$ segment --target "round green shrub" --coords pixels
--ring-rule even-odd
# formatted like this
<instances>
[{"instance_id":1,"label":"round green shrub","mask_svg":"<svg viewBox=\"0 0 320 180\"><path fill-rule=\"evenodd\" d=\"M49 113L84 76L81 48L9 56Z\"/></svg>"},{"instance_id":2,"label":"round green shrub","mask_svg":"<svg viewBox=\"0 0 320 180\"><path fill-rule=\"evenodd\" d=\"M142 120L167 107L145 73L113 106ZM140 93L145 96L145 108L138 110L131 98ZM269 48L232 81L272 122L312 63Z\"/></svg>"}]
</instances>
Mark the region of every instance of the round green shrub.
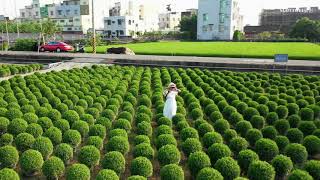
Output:
<instances>
[{"instance_id":1,"label":"round green shrub","mask_svg":"<svg viewBox=\"0 0 320 180\"><path fill-rule=\"evenodd\" d=\"M101 166L105 169L109 169L114 171L118 174L123 173L125 169L125 159L123 155L119 152L115 151L111 151L111 152L106 153L104 157L101 162Z\"/></svg>"},{"instance_id":2,"label":"round green shrub","mask_svg":"<svg viewBox=\"0 0 320 180\"><path fill-rule=\"evenodd\" d=\"M142 121L151 122L151 119L149 115L144 113L138 113L136 116L136 122L139 123L144 122Z\"/></svg>"},{"instance_id":3,"label":"round green shrub","mask_svg":"<svg viewBox=\"0 0 320 180\"><path fill-rule=\"evenodd\" d=\"M264 117L258 115L254 115L250 120L251 125L255 128L258 129L262 129L264 126L265 122Z\"/></svg>"},{"instance_id":4,"label":"round green shrub","mask_svg":"<svg viewBox=\"0 0 320 180\"><path fill-rule=\"evenodd\" d=\"M14 108L10 108L6 113L6 117L10 120L13 120L17 118L21 118L23 117L23 113L18 109Z\"/></svg>"},{"instance_id":5,"label":"round green shrub","mask_svg":"<svg viewBox=\"0 0 320 180\"><path fill-rule=\"evenodd\" d=\"M55 109L51 109L48 114L48 116L51 120L55 121L60 120L62 116L61 117L61 113L57 110Z\"/></svg>"},{"instance_id":6,"label":"round green shrub","mask_svg":"<svg viewBox=\"0 0 320 180\"><path fill-rule=\"evenodd\" d=\"M199 138L198 131L196 129L189 127L184 129L180 132L180 136L182 140L183 141L184 141L189 138L194 138L198 139Z\"/></svg>"},{"instance_id":7,"label":"round green shrub","mask_svg":"<svg viewBox=\"0 0 320 180\"><path fill-rule=\"evenodd\" d=\"M54 126L58 128L63 132L65 132L69 130L70 128L69 122L68 121L64 119L59 119L61 120L58 120L54 122Z\"/></svg>"},{"instance_id":8,"label":"round green shrub","mask_svg":"<svg viewBox=\"0 0 320 180\"><path fill-rule=\"evenodd\" d=\"M168 164L161 168L160 172L160 176L162 180L184 180L184 172L182 168L176 164Z\"/></svg>"},{"instance_id":9,"label":"round green shrub","mask_svg":"<svg viewBox=\"0 0 320 180\"><path fill-rule=\"evenodd\" d=\"M241 121L236 124L235 128L238 133L243 137L245 137L245 136L249 130L253 128L250 122L248 121L244 121L246 120L242 121Z\"/></svg>"},{"instance_id":10,"label":"round green shrub","mask_svg":"<svg viewBox=\"0 0 320 180\"><path fill-rule=\"evenodd\" d=\"M159 126L162 125L166 125L171 127L172 125L172 120L169 119L165 117L161 117L160 119L159 117L159 121L158 119L157 123Z\"/></svg>"},{"instance_id":11,"label":"round green shrub","mask_svg":"<svg viewBox=\"0 0 320 180\"><path fill-rule=\"evenodd\" d=\"M240 176L240 168L237 162L233 158L229 157L225 157L218 160L217 161L214 166L214 168L218 170L224 178L224 179L229 180L231 180L239 176Z\"/></svg>"},{"instance_id":12,"label":"round green shrub","mask_svg":"<svg viewBox=\"0 0 320 180\"><path fill-rule=\"evenodd\" d=\"M67 169L65 175L66 180L90 180L90 170L86 165L82 164L76 164L78 163L74 164L68 168Z\"/></svg>"},{"instance_id":13,"label":"round green shrub","mask_svg":"<svg viewBox=\"0 0 320 180\"><path fill-rule=\"evenodd\" d=\"M271 161L275 156L279 154L279 150L277 144L272 140L263 138L257 141L255 146L255 150L259 156L261 160L267 161Z\"/></svg>"},{"instance_id":14,"label":"round green shrub","mask_svg":"<svg viewBox=\"0 0 320 180\"><path fill-rule=\"evenodd\" d=\"M144 157L140 157L133 159L131 163L130 170L132 175L138 175L146 177L150 177L152 175L153 171L152 162L151 164L150 160Z\"/></svg>"},{"instance_id":15,"label":"round green shrub","mask_svg":"<svg viewBox=\"0 0 320 180\"><path fill-rule=\"evenodd\" d=\"M249 145L245 138L240 137L237 137L233 138L230 142L229 146L231 150L232 150L234 154L238 154L241 151L248 148L248 144Z\"/></svg>"},{"instance_id":16,"label":"round green shrub","mask_svg":"<svg viewBox=\"0 0 320 180\"><path fill-rule=\"evenodd\" d=\"M39 151L42 155L44 160L45 159L46 159L52 154L53 150L53 145L50 139L46 137L38 137L34 142L32 146L32 149Z\"/></svg>"},{"instance_id":17,"label":"round green shrub","mask_svg":"<svg viewBox=\"0 0 320 180\"><path fill-rule=\"evenodd\" d=\"M274 124L274 126L279 133L279 134L284 135L285 135L290 128L290 125L288 121L284 119L280 120L277 120Z\"/></svg>"},{"instance_id":18,"label":"round green shrub","mask_svg":"<svg viewBox=\"0 0 320 180\"><path fill-rule=\"evenodd\" d=\"M268 113L268 114L266 118L266 122L270 125L271 125L276 121L280 118L279 117L277 113L275 112L272 112Z\"/></svg>"},{"instance_id":19,"label":"round green shrub","mask_svg":"<svg viewBox=\"0 0 320 180\"><path fill-rule=\"evenodd\" d=\"M275 171L273 167L268 163L264 161L255 161L251 163L248 170L248 176L250 180L273 180L275 177Z\"/></svg>"},{"instance_id":20,"label":"round green shrub","mask_svg":"<svg viewBox=\"0 0 320 180\"><path fill-rule=\"evenodd\" d=\"M90 136L89 138L88 136L87 145L92 145L96 147L97 149L101 150L103 147L103 139L101 137L97 136Z\"/></svg>"},{"instance_id":21,"label":"round green shrub","mask_svg":"<svg viewBox=\"0 0 320 180\"><path fill-rule=\"evenodd\" d=\"M142 176L136 175L134 175L127 178L129 179L126 180L146 180L148 179Z\"/></svg>"},{"instance_id":22,"label":"round green shrub","mask_svg":"<svg viewBox=\"0 0 320 180\"><path fill-rule=\"evenodd\" d=\"M27 128L28 124L25 120L21 119L13 119L8 126L8 132L13 135L17 135L21 133L25 132L25 131Z\"/></svg>"},{"instance_id":23,"label":"round green shrub","mask_svg":"<svg viewBox=\"0 0 320 180\"><path fill-rule=\"evenodd\" d=\"M52 127L47 130L46 131L44 134L44 136L49 138L54 145L60 144L62 140L62 132L60 131L61 130L55 127Z\"/></svg>"},{"instance_id":24,"label":"round green shrub","mask_svg":"<svg viewBox=\"0 0 320 180\"><path fill-rule=\"evenodd\" d=\"M7 132L7 128L10 123L9 119L8 119L4 117L0 117L0 134L3 134Z\"/></svg>"},{"instance_id":25,"label":"round green shrub","mask_svg":"<svg viewBox=\"0 0 320 180\"><path fill-rule=\"evenodd\" d=\"M297 128L292 128L287 131L287 135L286 135L290 142L293 143L302 143L304 135L303 136L303 132L302 132Z\"/></svg>"},{"instance_id":26,"label":"round green shrub","mask_svg":"<svg viewBox=\"0 0 320 180\"><path fill-rule=\"evenodd\" d=\"M288 180L313 180L312 176L309 176L311 175L307 172L299 169L297 169L293 171L292 172L288 177Z\"/></svg>"},{"instance_id":27,"label":"round green shrub","mask_svg":"<svg viewBox=\"0 0 320 180\"><path fill-rule=\"evenodd\" d=\"M314 119L314 111L312 109L308 108L303 108L301 109L300 110L300 116L303 121L313 121Z\"/></svg>"},{"instance_id":28,"label":"round green shrub","mask_svg":"<svg viewBox=\"0 0 320 180\"><path fill-rule=\"evenodd\" d=\"M52 156L54 157L51 157L47 160L44 163L42 167L42 171L45 176L49 179L57 179L63 175L65 168L63 161L60 158L56 157Z\"/></svg>"},{"instance_id":29,"label":"round green shrub","mask_svg":"<svg viewBox=\"0 0 320 180\"><path fill-rule=\"evenodd\" d=\"M305 146L308 152L311 156L320 153L320 138L317 138L319 137L312 135L310 135L305 137L303 142L303 146Z\"/></svg>"},{"instance_id":30,"label":"round green shrub","mask_svg":"<svg viewBox=\"0 0 320 180\"><path fill-rule=\"evenodd\" d=\"M81 134L76 130L69 130L65 132L64 133L63 138L63 142L66 143L67 143L73 147L75 147L79 146L79 145L81 142Z\"/></svg>"},{"instance_id":31,"label":"round green shrub","mask_svg":"<svg viewBox=\"0 0 320 180\"><path fill-rule=\"evenodd\" d=\"M288 117L288 121L290 125L291 128L297 128L299 124L301 121L301 119L299 115L295 114L293 115L292 115Z\"/></svg>"},{"instance_id":32,"label":"round green shrub","mask_svg":"<svg viewBox=\"0 0 320 180\"><path fill-rule=\"evenodd\" d=\"M284 177L288 175L291 171L293 168L293 164L290 158L286 156L282 155L277 155L271 162L271 164L274 168L278 177Z\"/></svg>"},{"instance_id":33,"label":"round green shrub","mask_svg":"<svg viewBox=\"0 0 320 180\"><path fill-rule=\"evenodd\" d=\"M42 154L38 151L30 149L22 153L21 157L19 163L20 161L20 166L24 174L29 175L31 175L41 170L42 166L44 162L43 159Z\"/></svg>"},{"instance_id":34,"label":"round green shrub","mask_svg":"<svg viewBox=\"0 0 320 180\"><path fill-rule=\"evenodd\" d=\"M196 180L206 180L211 179L218 180L222 180L224 179L220 172L212 168L208 167L201 169L196 178Z\"/></svg>"},{"instance_id":35,"label":"round green shrub","mask_svg":"<svg viewBox=\"0 0 320 180\"><path fill-rule=\"evenodd\" d=\"M197 129L198 130L200 125L202 125L204 123L209 123L205 120L203 119L199 119L195 121L194 124L195 129Z\"/></svg>"},{"instance_id":36,"label":"round green shrub","mask_svg":"<svg viewBox=\"0 0 320 180\"><path fill-rule=\"evenodd\" d=\"M18 150L22 152L31 148L35 140L35 139L31 134L25 133L20 133L15 139L15 144L18 149Z\"/></svg>"},{"instance_id":37,"label":"round green shrub","mask_svg":"<svg viewBox=\"0 0 320 180\"><path fill-rule=\"evenodd\" d=\"M209 132L207 133L203 136L202 141L204 147L208 148L212 145L216 143L223 143L223 139L221 135L219 133L215 132Z\"/></svg>"},{"instance_id":38,"label":"round green shrub","mask_svg":"<svg viewBox=\"0 0 320 180\"><path fill-rule=\"evenodd\" d=\"M217 143L213 144L208 148L207 153L210 158L212 164L213 164L218 160L224 157L229 157L233 154L232 153L228 146L222 143Z\"/></svg>"},{"instance_id":39,"label":"round green shrub","mask_svg":"<svg viewBox=\"0 0 320 180\"><path fill-rule=\"evenodd\" d=\"M150 138L148 136L144 135L137 135L139 136L135 136L134 141L134 145L139 145L137 144L145 143L150 144L151 142L150 143Z\"/></svg>"},{"instance_id":40,"label":"round green shrub","mask_svg":"<svg viewBox=\"0 0 320 180\"><path fill-rule=\"evenodd\" d=\"M230 128L229 122L228 121L223 119L221 119L217 120L214 124L214 129L218 132L222 134L228 129Z\"/></svg>"},{"instance_id":41,"label":"round green shrub","mask_svg":"<svg viewBox=\"0 0 320 180\"><path fill-rule=\"evenodd\" d=\"M19 154L16 148L12 146L8 145L0 147L0 167L3 168L7 167L8 168L14 168L18 162L19 160Z\"/></svg>"},{"instance_id":42,"label":"round green shrub","mask_svg":"<svg viewBox=\"0 0 320 180\"><path fill-rule=\"evenodd\" d=\"M201 109L197 108L196 108L192 110L191 110L190 114L192 118L192 119L197 120L195 119L203 118L203 113Z\"/></svg>"},{"instance_id":43,"label":"round green shrub","mask_svg":"<svg viewBox=\"0 0 320 180\"><path fill-rule=\"evenodd\" d=\"M152 128L151 123L144 121L142 122L140 122L137 126L137 134L142 135L146 135L150 137L152 136Z\"/></svg>"},{"instance_id":44,"label":"round green shrub","mask_svg":"<svg viewBox=\"0 0 320 180\"><path fill-rule=\"evenodd\" d=\"M264 127L261 131L262 133L264 138L268 138L274 140L278 134L277 129L276 131L275 127L271 126L268 126Z\"/></svg>"},{"instance_id":45,"label":"round green shrub","mask_svg":"<svg viewBox=\"0 0 320 180\"><path fill-rule=\"evenodd\" d=\"M79 114L75 111L73 110L69 110L63 113L63 119L65 119L70 123L72 124L73 123L79 120L80 120Z\"/></svg>"},{"instance_id":46,"label":"round green shrub","mask_svg":"<svg viewBox=\"0 0 320 180\"><path fill-rule=\"evenodd\" d=\"M70 145L65 143L60 143L62 144L57 145L54 151L54 156L58 157L59 158L65 163L67 164L72 158L73 160L73 149Z\"/></svg>"},{"instance_id":47,"label":"round green shrub","mask_svg":"<svg viewBox=\"0 0 320 180\"><path fill-rule=\"evenodd\" d=\"M179 164L181 156L180 157L180 153L177 147L173 145L164 145L166 146L161 147L158 152L158 160L161 166L163 166L169 164Z\"/></svg>"},{"instance_id":48,"label":"round green shrub","mask_svg":"<svg viewBox=\"0 0 320 180\"><path fill-rule=\"evenodd\" d=\"M133 150L133 156L136 157L141 157L139 156L145 157L151 160L153 159L154 155L154 151L150 144L151 143L141 143L137 145L136 145ZM163 146L160 150L164 147L166 146Z\"/></svg>"},{"instance_id":49,"label":"round green shrub","mask_svg":"<svg viewBox=\"0 0 320 180\"><path fill-rule=\"evenodd\" d=\"M30 134L34 137L36 138L42 135L43 134L43 130L41 126L39 124L31 123L33 124L29 124L26 130L26 132Z\"/></svg>"},{"instance_id":50,"label":"round green shrub","mask_svg":"<svg viewBox=\"0 0 320 180\"><path fill-rule=\"evenodd\" d=\"M262 137L263 139L263 136L260 130L256 129L251 129L247 132L246 137L246 139L252 147L254 147L257 140L261 139Z\"/></svg>"},{"instance_id":51,"label":"round green shrub","mask_svg":"<svg viewBox=\"0 0 320 180\"><path fill-rule=\"evenodd\" d=\"M156 131L155 135L158 136L165 134L173 134L172 129L170 126L164 125L159 126L156 130Z\"/></svg>"},{"instance_id":52,"label":"round green shrub","mask_svg":"<svg viewBox=\"0 0 320 180\"><path fill-rule=\"evenodd\" d=\"M279 118L282 119L286 119L289 113L288 108L285 106L281 105L276 108L276 113L277 113Z\"/></svg>"},{"instance_id":53,"label":"round green shrub","mask_svg":"<svg viewBox=\"0 0 320 180\"><path fill-rule=\"evenodd\" d=\"M291 158L292 162L295 164L299 164L303 163L307 160L308 154L306 149L303 145L295 143L291 143L293 144L289 144L285 149L285 155L286 155Z\"/></svg>"},{"instance_id":54,"label":"round green shrub","mask_svg":"<svg viewBox=\"0 0 320 180\"><path fill-rule=\"evenodd\" d=\"M123 129L127 131L128 132L130 132L131 128L132 128L131 125L130 121L129 121L125 119L119 119L115 121L113 127L116 128Z\"/></svg>"},{"instance_id":55,"label":"round green shrub","mask_svg":"<svg viewBox=\"0 0 320 180\"><path fill-rule=\"evenodd\" d=\"M298 129L302 131L304 135L304 136L311 135L317 128L314 123L313 121L301 121L298 126Z\"/></svg>"},{"instance_id":56,"label":"round green shrub","mask_svg":"<svg viewBox=\"0 0 320 180\"><path fill-rule=\"evenodd\" d=\"M190 170L192 175L195 176L197 175L200 170L206 167L210 167L211 166L210 157L209 159L208 155L201 151L198 151L191 154L190 155L188 159L188 166Z\"/></svg>"},{"instance_id":57,"label":"round green shrub","mask_svg":"<svg viewBox=\"0 0 320 180\"><path fill-rule=\"evenodd\" d=\"M80 133L82 137L86 137L88 135L89 131L89 126L87 122L80 120L78 121L76 121L73 123L71 128L74 130L76 130Z\"/></svg>"},{"instance_id":58,"label":"round green shrub","mask_svg":"<svg viewBox=\"0 0 320 180\"><path fill-rule=\"evenodd\" d=\"M227 129L223 135L223 139L227 142L228 145L230 142L232 138L233 140L233 138L238 136L237 132L233 129L228 129L228 131Z\"/></svg>"},{"instance_id":59,"label":"round green shrub","mask_svg":"<svg viewBox=\"0 0 320 180\"><path fill-rule=\"evenodd\" d=\"M207 123L204 123L202 124L197 128L200 136L203 137L206 133L214 131L214 129L211 124Z\"/></svg>"},{"instance_id":60,"label":"round green shrub","mask_svg":"<svg viewBox=\"0 0 320 180\"><path fill-rule=\"evenodd\" d=\"M304 166L304 170L305 170L315 179L320 179L320 162L316 160L309 160L311 161L307 161Z\"/></svg>"},{"instance_id":61,"label":"round green shrub","mask_svg":"<svg viewBox=\"0 0 320 180\"><path fill-rule=\"evenodd\" d=\"M199 151L203 150L202 149L202 145L200 141L198 139L194 138L189 138L183 142L182 145L182 149L185 155L188 156L192 153Z\"/></svg>"},{"instance_id":62,"label":"round green shrub","mask_svg":"<svg viewBox=\"0 0 320 180\"><path fill-rule=\"evenodd\" d=\"M9 134L10 133L6 133L2 135L1 134L0 141L0 148L2 146L11 145L13 141L13 135Z\"/></svg>"},{"instance_id":63,"label":"round green shrub","mask_svg":"<svg viewBox=\"0 0 320 180\"><path fill-rule=\"evenodd\" d=\"M114 136L116 137L112 137L109 141L106 146L107 151L118 151L125 155L126 154L129 152L129 147L130 149L129 143L127 138L119 136Z\"/></svg>"},{"instance_id":64,"label":"round green shrub","mask_svg":"<svg viewBox=\"0 0 320 180\"><path fill-rule=\"evenodd\" d=\"M114 129L110 131L109 134L109 139L113 138L111 137L119 136L123 137L127 139L128 137L128 135L126 131L122 129Z\"/></svg>"},{"instance_id":65,"label":"round green shrub","mask_svg":"<svg viewBox=\"0 0 320 180\"><path fill-rule=\"evenodd\" d=\"M106 169L102 169L104 170L99 171L98 175L96 176L96 180L119 180L119 178L117 174L112 170Z\"/></svg>"},{"instance_id":66,"label":"round green shrub","mask_svg":"<svg viewBox=\"0 0 320 180\"><path fill-rule=\"evenodd\" d=\"M176 140L174 136L170 134L165 134L158 136L156 139L156 144L155 142L157 149L160 149L162 146L170 144L174 145L178 145L177 144Z\"/></svg>"},{"instance_id":67,"label":"round green shrub","mask_svg":"<svg viewBox=\"0 0 320 180\"><path fill-rule=\"evenodd\" d=\"M88 145L81 148L78 157L78 159L81 164L85 164L86 165L90 168L93 167L99 163L100 157L100 152L96 147L91 145Z\"/></svg>"},{"instance_id":68,"label":"round green shrub","mask_svg":"<svg viewBox=\"0 0 320 180\"><path fill-rule=\"evenodd\" d=\"M277 136L275 139L275 141L278 147L280 152L283 152L286 146L290 143L289 139L285 136Z\"/></svg>"},{"instance_id":69,"label":"round green shrub","mask_svg":"<svg viewBox=\"0 0 320 180\"><path fill-rule=\"evenodd\" d=\"M238 163L242 170L246 172L247 170L248 172L249 165L253 162L259 160L259 156L254 151L247 149L248 150L244 150L240 151L237 157L238 159Z\"/></svg>"},{"instance_id":70,"label":"round green shrub","mask_svg":"<svg viewBox=\"0 0 320 180\"><path fill-rule=\"evenodd\" d=\"M103 139L106 137L106 129L103 125L97 124L90 126L89 135L92 136L98 136Z\"/></svg>"},{"instance_id":71,"label":"round green shrub","mask_svg":"<svg viewBox=\"0 0 320 180\"><path fill-rule=\"evenodd\" d=\"M184 129L185 128L186 128L190 127L189 123L185 120L181 120L183 121L178 122L176 126L177 130L180 131Z\"/></svg>"},{"instance_id":72,"label":"round green shrub","mask_svg":"<svg viewBox=\"0 0 320 180\"><path fill-rule=\"evenodd\" d=\"M84 114L81 116L81 120L86 122L90 125L92 125L96 122L95 121L94 117L90 114Z\"/></svg>"},{"instance_id":73,"label":"round green shrub","mask_svg":"<svg viewBox=\"0 0 320 180\"><path fill-rule=\"evenodd\" d=\"M20 178L17 172L12 169L6 168L2 169L0 171L0 179L3 180L20 180Z\"/></svg>"},{"instance_id":74,"label":"round green shrub","mask_svg":"<svg viewBox=\"0 0 320 180\"><path fill-rule=\"evenodd\" d=\"M185 120L185 116L182 114L177 113L172 119L172 121L175 125L176 124L181 121L184 120Z\"/></svg>"},{"instance_id":75,"label":"round green shrub","mask_svg":"<svg viewBox=\"0 0 320 180\"><path fill-rule=\"evenodd\" d=\"M41 125L42 129L46 129L44 130L51 128L49 127L53 127L53 123L52 123L51 119L50 119L46 117L43 117L39 118L39 119L37 123L40 125Z\"/></svg>"},{"instance_id":76,"label":"round green shrub","mask_svg":"<svg viewBox=\"0 0 320 180\"><path fill-rule=\"evenodd\" d=\"M229 120L229 124L230 123L233 125L237 124L239 122L244 120L243 116L241 116L243 115L237 112L235 112L231 114L228 120ZM219 119L223 118L222 114L221 117L219 115L220 118Z\"/></svg>"}]
</instances>

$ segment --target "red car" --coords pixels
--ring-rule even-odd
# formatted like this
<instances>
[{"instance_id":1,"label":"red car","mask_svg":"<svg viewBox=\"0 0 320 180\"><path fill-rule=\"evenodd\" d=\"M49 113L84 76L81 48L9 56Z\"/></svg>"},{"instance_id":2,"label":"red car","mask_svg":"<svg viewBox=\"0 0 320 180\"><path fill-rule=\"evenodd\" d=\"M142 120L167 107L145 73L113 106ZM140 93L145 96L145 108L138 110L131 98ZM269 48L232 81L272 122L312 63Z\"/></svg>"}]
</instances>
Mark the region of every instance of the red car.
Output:
<instances>
[{"instance_id":1,"label":"red car","mask_svg":"<svg viewBox=\"0 0 320 180\"><path fill-rule=\"evenodd\" d=\"M74 51L74 48L70 45L67 44L63 42L50 42L44 45L40 46L40 51L43 52L48 51L63 52Z\"/></svg>"}]
</instances>

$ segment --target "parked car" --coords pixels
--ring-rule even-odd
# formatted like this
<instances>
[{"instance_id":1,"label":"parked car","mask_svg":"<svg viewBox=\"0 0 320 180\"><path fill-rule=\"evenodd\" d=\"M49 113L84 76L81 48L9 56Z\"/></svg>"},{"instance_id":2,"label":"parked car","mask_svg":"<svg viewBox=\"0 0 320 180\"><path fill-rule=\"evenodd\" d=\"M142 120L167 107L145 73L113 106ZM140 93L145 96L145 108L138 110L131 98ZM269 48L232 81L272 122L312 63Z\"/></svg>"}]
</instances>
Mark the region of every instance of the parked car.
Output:
<instances>
[{"instance_id":1,"label":"parked car","mask_svg":"<svg viewBox=\"0 0 320 180\"><path fill-rule=\"evenodd\" d=\"M50 42L44 45L40 46L40 50L41 52L50 51L61 52L65 52L74 51L74 47L70 45L63 42Z\"/></svg>"}]
</instances>

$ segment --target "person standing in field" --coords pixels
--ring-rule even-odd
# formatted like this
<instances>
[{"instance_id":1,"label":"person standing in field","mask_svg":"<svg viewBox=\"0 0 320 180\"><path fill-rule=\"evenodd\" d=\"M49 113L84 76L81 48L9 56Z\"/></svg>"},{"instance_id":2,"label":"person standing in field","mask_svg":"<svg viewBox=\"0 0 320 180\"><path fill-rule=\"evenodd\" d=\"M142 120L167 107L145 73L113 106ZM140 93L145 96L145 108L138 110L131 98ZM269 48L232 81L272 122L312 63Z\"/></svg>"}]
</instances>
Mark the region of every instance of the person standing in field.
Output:
<instances>
[{"instance_id":1,"label":"person standing in field","mask_svg":"<svg viewBox=\"0 0 320 180\"><path fill-rule=\"evenodd\" d=\"M170 83L166 90L165 90L163 94L166 99L165 106L164 105L163 115L171 120L176 114L177 108L177 103L175 98L178 94L180 91L174 83Z\"/></svg>"}]
</instances>

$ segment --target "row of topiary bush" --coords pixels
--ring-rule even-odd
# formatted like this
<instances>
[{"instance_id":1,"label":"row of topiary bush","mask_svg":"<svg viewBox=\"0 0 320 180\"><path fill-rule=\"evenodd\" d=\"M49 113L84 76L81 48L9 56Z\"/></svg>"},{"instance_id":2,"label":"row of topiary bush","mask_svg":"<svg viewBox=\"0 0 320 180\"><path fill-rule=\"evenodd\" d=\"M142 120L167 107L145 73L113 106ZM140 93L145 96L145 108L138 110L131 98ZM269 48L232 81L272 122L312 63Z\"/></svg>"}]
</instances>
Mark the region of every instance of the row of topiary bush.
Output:
<instances>
[{"instance_id":1,"label":"row of topiary bush","mask_svg":"<svg viewBox=\"0 0 320 180\"><path fill-rule=\"evenodd\" d=\"M0 77L5 77L18 74L25 74L31 72L37 71L42 69L44 65L38 64L23 65L3 64L0 66Z\"/></svg>"}]
</instances>

